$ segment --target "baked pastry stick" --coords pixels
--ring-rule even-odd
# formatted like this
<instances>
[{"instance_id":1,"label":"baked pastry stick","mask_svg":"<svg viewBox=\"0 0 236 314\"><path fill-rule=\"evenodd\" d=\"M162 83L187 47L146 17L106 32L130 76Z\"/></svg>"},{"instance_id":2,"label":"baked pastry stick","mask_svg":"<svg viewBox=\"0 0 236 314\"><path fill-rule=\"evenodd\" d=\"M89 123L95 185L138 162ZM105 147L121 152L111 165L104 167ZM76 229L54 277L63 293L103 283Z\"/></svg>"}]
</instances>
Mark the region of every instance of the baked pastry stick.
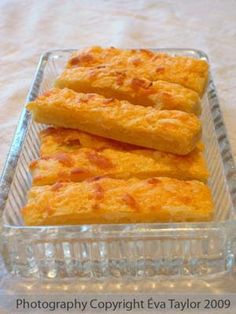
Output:
<instances>
[{"instance_id":1,"label":"baked pastry stick","mask_svg":"<svg viewBox=\"0 0 236 314\"><path fill-rule=\"evenodd\" d=\"M150 50L142 49L138 49L124 50L111 47L112 48L102 48L96 46L80 50L74 53L68 62L67 67L79 67L77 66L87 67L106 66L112 69L120 70L121 69L128 69L136 72L136 76L149 79L150 81L162 80L182 85L195 91L201 96L203 95L208 79L208 64L206 61L185 56L172 56L165 53L154 52Z\"/></svg>"},{"instance_id":2,"label":"baked pastry stick","mask_svg":"<svg viewBox=\"0 0 236 314\"><path fill-rule=\"evenodd\" d=\"M183 181L175 179L162 177L164 178L152 178L145 180L141 180L134 178L127 180L122 180L107 178L97 178L77 183L57 183L51 186L47 186L33 187L28 194L28 202L22 211L24 221L26 225L59 225L92 224L127 223L179 222L188 221L208 221L212 219L213 213L213 204L209 188L204 184L198 181Z\"/></svg>"},{"instance_id":3,"label":"baked pastry stick","mask_svg":"<svg viewBox=\"0 0 236 314\"><path fill-rule=\"evenodd\" d=\"M173 177L184 180L189 180L194 179L202 181L206 181L208 176L206 165L199 147L195 149L189 154L185 156L181 156L157 151L127 144L99 137L71 129L49 128L40 133L41 144L40 155L40 159L31 162L30 167L33 179L33 185L49 185L61 181L65 182L67 181L78 182L91 177L100 176L106 176L116 178L127 179L133 177L144 179L155 176Z\"/></svg>"},{"instance_id":4,"label":"baked pastry stick","mask_svg":"<svg viewBox=\"0 0 236 314\"><path fill-rule=\"evenodd\" d=\"M89 94L77 93L68 89L54 89L40 96L35 101L28 103L27 108L32 112L34 120L38 122L67 128L78 129L93 134L140 146L181 155L185 155L191 152L195 147L201 136L201 125L199 120L195 115L179 111L169 110L165 110L161 111L151 107L135 106L126 101L121 101L114 99L109 99L97 94Z\"/></svg>"},{"instance_id":5,"label":"baked pastry stick","mask_svg":"<svg viewBox=\"0 0 236 314\"><path fill-rule=\"evenodd\" d=\"M201 108L199 95L194 91L177 84L164 81L152 81L145 79L141 79L135 75L135 72L124 70L119 71L101 68L77 67L75 68L66 69L56 80L55 86L61 88L67 87L78 92L89 93L97 93L109 98L110 97L128 101L135 105L152 106L158 109L169 110L178 110L193 113L197 115L201 114Z\"/></svg>"}]
</instances>

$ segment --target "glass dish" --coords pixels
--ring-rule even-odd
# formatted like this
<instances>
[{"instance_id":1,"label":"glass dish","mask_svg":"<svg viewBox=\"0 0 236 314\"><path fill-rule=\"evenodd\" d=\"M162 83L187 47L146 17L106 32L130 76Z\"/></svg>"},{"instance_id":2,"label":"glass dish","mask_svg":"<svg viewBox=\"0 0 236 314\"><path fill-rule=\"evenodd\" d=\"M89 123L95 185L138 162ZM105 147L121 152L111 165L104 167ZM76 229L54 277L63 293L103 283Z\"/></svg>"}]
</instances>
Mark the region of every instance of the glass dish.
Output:
<instances>
[{"instance_id":1,"label":"glass dish","mask_svg":"<svg viewBox=\"0 0 236 314\"><path fill-rule=\"evenodd\" d=\"M212 189L215 206L215 214L214 221L206 223L171 223L107 225L56 226L38 227L27 227L22 224L20 209L25 203L27 191L30 187L31 181L28 166L29 161L38 157L39 141L37 133L46 126L33 123L28 112L24 109L18 125L17 129L1 179L0 194L2 217L2 238L1 249L8 272L18 276L34 278L67 278L78 277L86 279L114 278L178 278L216 276L234 270L236 247L236 222L235 218L236 198L236 172L213 81L210 76L208 88L202 100L203 111L201 117L203 125L203 141L205 145L205 156L210 173L209 185ZM62 71L66 61L73 50L56 50L44 54L41 58L27 100L33 100L38 94L43 92L52 86L56 76ZM203 59L208 59L204 52L187 49L157 49L175 55L185 55Z\"/></svg>"}]
</instances>

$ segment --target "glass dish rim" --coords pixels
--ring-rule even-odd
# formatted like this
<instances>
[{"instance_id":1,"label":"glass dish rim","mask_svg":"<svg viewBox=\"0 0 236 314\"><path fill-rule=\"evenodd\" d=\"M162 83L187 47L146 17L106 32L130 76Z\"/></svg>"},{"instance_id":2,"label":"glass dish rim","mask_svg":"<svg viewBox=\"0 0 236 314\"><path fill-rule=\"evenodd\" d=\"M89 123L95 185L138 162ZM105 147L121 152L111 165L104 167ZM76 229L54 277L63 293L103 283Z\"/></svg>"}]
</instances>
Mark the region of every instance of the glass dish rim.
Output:
<instances>
[{"instance_id":1,"label":"glass dish rim","mask_svg":"<svg viewBox=\"0 0 236 314\"><path fill-rule=\"evenodd\" d=\"M222 227L228 226L235 222L236 218L233 219L231 218L221 221L199 222L157 223L119 224L96 224L74 225L63 225L35 226L13 225L1 222L4 229L17 230L27 232L33 230L69 230L73 232L89 232L95 233L99 228L105 234L115 233L126 230L129 227L128 233L139 232L143 229L147 232L175 230L200 230L209 229L213 230ZM0 215L2 216L4 211L5 205L17 165L18 160L28 127L31 116L24 106L22 110L10 148L2 172L0 179ZM224 172L226 172L226 167L230 167L233 174L228 179L225 173L226 185L231 185L236 184L236 168L232 152L222 114L215 86L210 71L209 76L209 84L206 92L208 95L213 94L215 111L218 110L218 119L220 123L220 128L224 135L222 144L219 144L218 131L214 123L219 148L223 145L227 153L227 161L223 161L222 151L220 148L220 153L223 164ZM24 104L32 100L37 96L44 72L45 67L49 58L53 55L61 53L71 53L79 50L78 49L57 49L49 50L41 54L37 67ZM146 48L155 51L186 55L189 53L197 55L200 59L204 59L209 62L209 57L204 51L196 49L186 48ZM236 188L232 191L229 191L231 198L236 195ZM211 114L213 109L211 107Z\"/></svg>"}]
</instances>

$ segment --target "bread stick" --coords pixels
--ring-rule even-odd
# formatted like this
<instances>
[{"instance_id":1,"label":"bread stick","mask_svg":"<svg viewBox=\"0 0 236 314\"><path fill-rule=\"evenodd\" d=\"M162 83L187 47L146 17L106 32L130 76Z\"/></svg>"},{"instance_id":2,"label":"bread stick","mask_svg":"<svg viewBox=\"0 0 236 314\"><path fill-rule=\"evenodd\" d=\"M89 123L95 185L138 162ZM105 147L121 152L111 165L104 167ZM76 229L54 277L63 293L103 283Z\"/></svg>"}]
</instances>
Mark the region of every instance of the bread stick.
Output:
<instances>
[{"instance_id":1,"label":"bread stick","mask_svg":"<svg viewBox=\"0 0 236 314\"><path fill-rule=\"evenodd\" d=\"M51 186L47 186L33 187L28 194L28 202L22 211L23 217L26 225L60 225L83 224L136 223L170 222L193 221L209 221L213 215L213 205L210 190L206 185L198 181L183 181L175 179L162 177L164 178L152 178L145 180L141 180L133 178L128 180L120 180L108 178L103 178L75 183L57 183Z\"/></svg>"},{"instance_id":2,"label":"bread stick","mask_svg":"<svg viewBox=\"0 0 236 314\"><path fill-rule=\"evenodd\" d=\"M124 70L117 71L104 68L74 67L74 68L67 69L57 78L55 86L61 88L67 87L77 92L90 93L97 93L109 98L116 98L120 100L126 100L136 105L150 106L164 110L178 110L193 113L197 115L201 114L201 108L199 95L194 91L177 84L159 80L153 82L147 79L143 79L136 76L135 72Z\"/></svg>"},{"instance_id":3,"label":"bread stick","mask_svg":"<svg viewBox=\"0 0 236 314\"><path fill-rule=\"evenodd\" d=\"M133 177L144 179L155 176L160 176L171 177L186 180L196 179L205 182L207 179L208 173L201 149L197 147L189 154L185 156L181 156L157 151L127 144L103 138L82 132L70 129L54 128L49 128L40 132L41 143L40 158L32 162L30 166L33 179L33 185L48 185L53 184L59 181L66 181L79 182L91 177L100 176L107 176L115 178L127 179Z\"/></svg>"},{"instance_id":4,"label":"bread stick","mask_svg":"<svg viewBox=\"0 0 236 314\"><path fill-rule=\"evenodd\" d=\"M151 80L151 81L162 80L182 85L195 91L201 96L203 95L208 79L208 63L204 60L197 59L185 56L172 56L165 53L156 52L145 49L133 49L129 50L114 48L103 48L96 46L80 50L74 53L68 62L67 67L97 67L108 67L114 70L127 69L135 71L137 76Z\"/></svg>"},{"instance_id":5,"label":"bread stick","mask_svg":"<svg viewBox=\"0 0 236 314\"><path fill-rule=\"evenodd\" d=\"M40 96L34 101L29 103L27 107L31 112L36 122L67 128L78 129L92 134L114 139L123 142L154 149L181 155L185 155L191 152L195 147L201 136L201 125L199 120L195 115L179 111L171 110L158 110L151 107L135 106L126 101L121 101L114 99L109 99L97 94L89 94L77 93L68 89L54 89Z\"/></svg>"}]
</instances>

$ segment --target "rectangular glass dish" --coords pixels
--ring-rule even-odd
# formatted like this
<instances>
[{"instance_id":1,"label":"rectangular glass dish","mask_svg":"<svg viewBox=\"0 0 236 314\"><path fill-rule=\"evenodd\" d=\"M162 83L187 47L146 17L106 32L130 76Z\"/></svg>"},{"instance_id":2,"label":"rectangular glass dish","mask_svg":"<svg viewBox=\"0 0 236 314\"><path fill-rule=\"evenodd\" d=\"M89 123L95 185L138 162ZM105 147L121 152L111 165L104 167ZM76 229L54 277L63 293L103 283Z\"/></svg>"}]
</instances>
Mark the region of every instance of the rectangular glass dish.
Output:
<instances>
[{"instance_id":1,"label":"rectangular glass dish","mask_svg":"<svg viewBox=\"0 0 236 314\"><path fill-rule=\"evenodd\" d=\"M0 202L2 217L2 236L1 251L8 271L12 274L24 277L39 278L69 278L78 277L86 279L111 278L146 278L150 277L163 278L178 278L190 276L198 277L215 276L234 270L236 251L236 172L213 81L210 75L208 88L202 100L202 107L203 141L205 145L205 156L210 174L208 183L212 191L215 207L215 216L213 222L201 223L175 223L95 225L27 227L23 225L20 210L26 202L26 196L31 184L31 179L28 167L29 162L38 157L39 145L38 132L46 127L33 122L28 112L24 108L16 132L0 182ZM44 54L41 58L28 96L27 101L33 100L37 95L52 87L55 79L62 71L68 58L73 50L56 50ZM156 49L175 55L184 55L207 60L207 56L202 51L181 49Z\"/></svg>"}]
</instances>

